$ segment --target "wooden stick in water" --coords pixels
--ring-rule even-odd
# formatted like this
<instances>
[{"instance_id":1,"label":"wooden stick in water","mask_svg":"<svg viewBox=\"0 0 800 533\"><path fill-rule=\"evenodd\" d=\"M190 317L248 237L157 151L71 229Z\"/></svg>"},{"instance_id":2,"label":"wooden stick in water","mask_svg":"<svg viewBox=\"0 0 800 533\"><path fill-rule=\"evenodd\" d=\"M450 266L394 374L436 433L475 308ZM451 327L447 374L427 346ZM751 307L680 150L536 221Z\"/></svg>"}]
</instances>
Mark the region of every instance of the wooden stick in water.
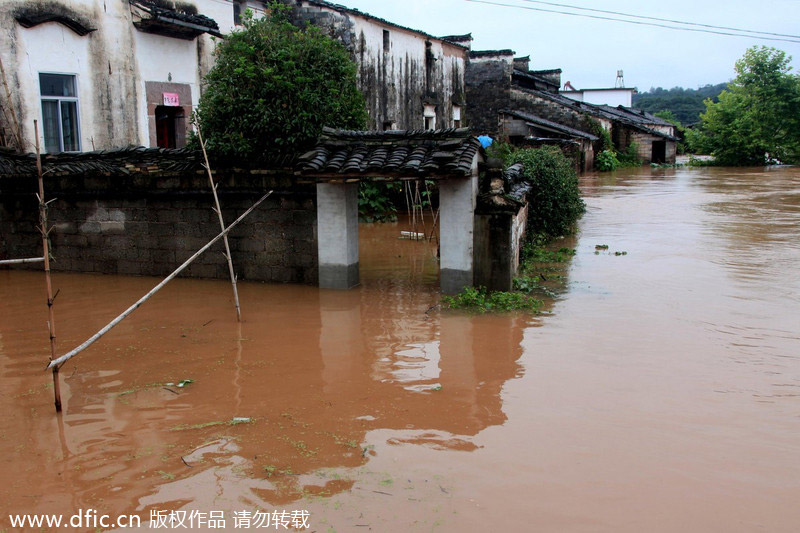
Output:
<instances>
[{"instance_id":1,"label":"wooden stick in water","mask_svg":"<svg viewBox=\"0 0 800 533\"><path fill-rule=\"evenodd\" d=\"M215 210L218 215L220 226L220 230L224 232L225 226L217 193L217 187L214 183L206 150L199 123L196 126L200 143L204 157L206 168L215 203ZM225 254L228 264L233 291L235 308L237 315L237 320L241 322L241 316L237 285L237 279L234 271L227 233L223 238L225 250Z\"/></svg>"},{"instance_id":2,"label":"wooden stick in water","mask_svg":"<svg viewBox=\"0 0 800 533\"><path fill-rule=\"evenodd\" d=\"M38 121L34 119L36 157L38 180L39 218L42 241L43 259L47 293L48 317L48 326L50 341L50 357L53 376L54 390L54 400L56 412L61 412L62 406L60 390L59 365L51 363L56 357L56 334L54 318L52 285L50 271L49 250L47 220L47 206L45 202L39 138Z\"/></svg>"},{"instance_id":3,"label":"wooden stick in water","mask_svg":"<svg viewBox=\"0 0 800 533\"><path fill-rule=\"evenodd\" d=\"M43 262L45 257L37 257L35 258L9 259L10 260L0 260L0 266L7 265L23 264L32 263Z\"/></svg>"},{"instance_id":4,"label":"wooden stick in water","mask_svg":"<svg viewBox=\"0 0 800 533\"><path fill-rule=\"evenodd\" d=\"M195 260L229 232L246 217L273 192L269 191L244 213L231 224L188 259L180 266L144 296L118 316L107 325L86 341L71 351L50 362L47 368L50 368L56 365L61 365L73 357L87 348L115 326L139 307L162 288Z\"/></svg>"}]
</instances>

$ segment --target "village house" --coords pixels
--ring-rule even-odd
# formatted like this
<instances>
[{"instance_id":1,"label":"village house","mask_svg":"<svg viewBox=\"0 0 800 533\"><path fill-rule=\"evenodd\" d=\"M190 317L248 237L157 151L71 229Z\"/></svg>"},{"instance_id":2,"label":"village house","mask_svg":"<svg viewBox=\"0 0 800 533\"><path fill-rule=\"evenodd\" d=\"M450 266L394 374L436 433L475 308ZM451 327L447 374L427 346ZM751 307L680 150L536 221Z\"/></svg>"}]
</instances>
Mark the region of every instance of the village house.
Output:
<instances>
[{"instance_id":1,"label":"village house","mask_svg":"<svg viewBox=\"0 0 800 533\"><path fill-rule=\"evenodd\" d=\"M176 2L133 0L117 2L38 0L5 0L0 7L0 59L3 65L3 83L15 89L9 93L0 90L3 134L7 144L26 152L34 150L34 119L39 121L41 150L50 153L107 149L136 145L151 147L179 148L185 145L191 112L199 101L202 79L213 63L214 39L235 28L234 10L230 4L208 0L191 0Z\"/></svg>"},{"instance_id":2,"label":"village house","mask_svg":"<svg viewBox=\"0 0 800 533\"><path fill-rule=\"evenodd\" d=\"M644 163L674 163L676 143L673 126L657 117L622 106L600 106L568 98L559 92L561 73L560 69L542 70L529 70L529 57L516 58L513 50L470 51L466 80L469 124L475 132L505 138L513 143L533 145L553 143L547 139L537 144L536 139L555 137L581 147L577 163L583 171L593 168L594 154L598 147L600 129L609 132L616 149L623 151L635 142L640 157Z\"/></svg>"},{"instance_id":3,"label":"village house","mask_svg":"<svg viewBox=\"0 0 800 533\"><path fill-rule=\"evenodd\" d=\"M620 106L627 107L632 107L633 94L637 91L632 88L619 87L611 88L596 88L576 89L568 80L559 93L575 100L598 105L608 105L614 107Z\"/></svg>"},{"instance_id":4,"label":"village house","mask_svg":"<svg viewBox=\"0 0 800 533\"><path fill-rule=\"evenodd\" d=\"M366 128L378 131L397 129L404 130L425 130L461 127L465 118L465 92L464 79L471 35L436 37L418 30L411 29L357 10L320 0L297 0L286 2L294 6L292 17L296 24L314 24L330 35L340 40L350 51L358 66L358 85L366 99L370 122Z\"/></svg>"},{"instance_id":5,"label":"village house","mask_svg":"<svg viewBox=\"0 0 800 533\"><path fill-rule=\"evenodd\" d=\"M203 78L213 64L215 39L235 30L247 8L257 17L267 12L264 1L172 0L128 0L106 4L91 0L7 0L0 5L0 50L5 84L14 91L0 90L0 143L30 153L34 148L33 120L39 120L40 140L43 152L86 151L136 146L171 148L185 147L192 109L199 103ZM370 120L369 129L431 129L461 126L465 107L464 78L469 41L460 35L447 40L401 26L343 6L315 0L286 0L292 7L292 18L297 25L314 24L342 42L350 51L358 66L358 84L366 98Z\"/></svg>"}]
</instances>

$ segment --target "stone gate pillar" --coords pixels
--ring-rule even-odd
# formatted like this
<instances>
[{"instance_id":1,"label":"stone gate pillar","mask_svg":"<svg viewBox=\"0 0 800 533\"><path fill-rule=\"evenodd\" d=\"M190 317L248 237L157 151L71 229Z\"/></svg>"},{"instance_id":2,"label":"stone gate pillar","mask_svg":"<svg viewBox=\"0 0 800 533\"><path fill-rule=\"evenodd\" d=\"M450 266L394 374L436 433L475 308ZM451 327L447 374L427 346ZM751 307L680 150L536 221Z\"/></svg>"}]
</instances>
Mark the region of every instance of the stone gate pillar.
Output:
<instances>
[{"instance_id":1,"label":"stone gate pillar","mask_svg":"<svg viewBox=\"0 0 800 533\"><path fill-rule=\"evenodd\" d=\"M359 284L358 216L358 182L342 184L338 183L317 183L317 232L319 268L319 288L348 289Z\"/></svg>"},{"instance_id":2,"label":"stone gate pillar","mask_svg":"<svg viewBox=\"0 0 800 533\"><path fill-rule=\"evenodd\" d=\"M449 294L460 292L463 288L473 286L473 249L474 217L478 183L477 166L471 177L443 179L439 182L440 200L440 287L443 292Z\"/></svg>"}]
</instances>

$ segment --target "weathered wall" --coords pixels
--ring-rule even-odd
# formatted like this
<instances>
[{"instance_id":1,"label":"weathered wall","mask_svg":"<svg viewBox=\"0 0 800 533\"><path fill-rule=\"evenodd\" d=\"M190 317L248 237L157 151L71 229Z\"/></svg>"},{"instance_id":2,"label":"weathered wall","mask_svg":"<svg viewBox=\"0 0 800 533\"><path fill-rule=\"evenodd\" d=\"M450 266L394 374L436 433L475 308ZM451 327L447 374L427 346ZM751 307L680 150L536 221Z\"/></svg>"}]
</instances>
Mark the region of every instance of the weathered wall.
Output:
<instances>
[{"instance_id":1,"label":"weathered wall","mask_svg":"<svg viewBox=\"0 0 800 533\"><path fill-rule=\"evenodd\" d=\"M10 87L18 87L12 104L17 112L27 146L25 151L32 151L34 144L33 120L38 118L41 127L41 106L38 75L42 72L75 75L77 81L81 150L106 149L132 145L152 146L148 116L148 105L145 82L170 82L188 84L191 88L191 100L184 105L197 105L200 94L200 81L212 63L214 43L206 33L190 41L143 33L134 27L128 1L98 2L91 0L4 0L0 5L0 52ZM24 28L13 18L21 8L39 7L50 12L61 11L97 30L81 36L58 22L49 22L30 28ZM222 32L228 32L232 26L232 6L210 0L188 0L181 3L196 5L198 12L216 20Z\"/></svg>"},{"instance_id":2,"label":"weathered wall","mask_svg":"<svg viewBox=\"0 0 800 533\"><path fill-rule=\"evenodd\" d=\"M46 178L45 187L49 198L58 198L50 205L49 216L54 229L51 235L54 270L122 274L163 276L169 273L219 233L219 221L211 208L213 201L205 173L192 173L184 176L164 177L136 175L126 177ZM313 188L291 186L292 178L279 175L240 173L224 175L219 191L225 223L231 223L268 189L279 189L230 233L230 243L234 264L240 279L317 284L316 204ZM41 241L36 226L38 216L35 179L3 178L0 182L0 259L40 255ZM190 266L182 275L204 278L228 278L228 271L221 241Z\"/></svg>"},{"instance_id":3,"label":"weathered wall","mask_svg":"<svg viewBox=\"0 0 800 533\"><path fill-rule=\"evenodd\" d=\"M619 140L618 150L625 151L632 143L636 143L638 157L643 163L648 164L652 162L653 148L653 143L661 142L665 142L666 146L665 155L665 163L674 164L676 160L676 141L667 140L662 137L641 132L620 126L615 126L615 131L614 138Z\"/></svg>"},{"instance_id":4,"label":"weathered wall","mask_svg":"<svg viewBox=\"0 0 800 533\"><path fill-rule=\"evenodd\" d=\"M527 222L528 204L514 214L508 213L479 213L475 215L474 246L474 286L483 286L490 290L509 291L513 289L513 278L518 272L520 261L520 254L524 241Z\"/></svg>"},{"instance_id":5,"label":"weathered wall","mask_svg":"<svg viewBox=\"0 0 800 533\"><path fill-rule=\"evenodd\" d=\"M499 127L499 111L510 107L511 101L511 83L513 68L513 53L481 57L477 58L471 57L467 65L466 84L468 125L476 135L487 134L493 137L497 135Z\"/></svg>"},{"instance_id":6,"label":"weathered wall","mask_svg":"<svg viewBox=\"0 0 800 533\"><path fill-rule=\"evenodd\" d=\"M421 33L398 27L374 18L302 1L302 6L293 10L296 22L314 24L342 42L350 51L358 66L358 86L365 96L370 120L369 129L424 129L423 113L425 104L435 105L437 128L453 127L453 104L463 103L465 99L464 79L467 49ZM462 121L466 114L462 108Z\"/></svg>"},{"instance_id":7,"label":"weathered wall","mask_svg":"<svg viewBox=\"0 0 800 533\"><path fill-rule=\"evenodd\" d=\"M545 119L586 132L592 132L592 117L572 107L538 94L516 88L512 88L510 95L513 109L531 113ZM599 118L594 118L606 129L611 127L610 122Z\"/></svg>"}]
</instances>

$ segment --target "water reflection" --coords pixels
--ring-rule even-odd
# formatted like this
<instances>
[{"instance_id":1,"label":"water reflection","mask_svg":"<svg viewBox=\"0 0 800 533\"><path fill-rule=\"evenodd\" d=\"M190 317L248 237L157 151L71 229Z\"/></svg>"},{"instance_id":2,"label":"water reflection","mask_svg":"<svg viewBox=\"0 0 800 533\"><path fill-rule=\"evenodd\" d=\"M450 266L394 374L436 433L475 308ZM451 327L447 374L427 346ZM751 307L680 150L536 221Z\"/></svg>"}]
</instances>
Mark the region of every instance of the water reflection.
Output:
<instances>
[{"instance_id":1,"label":"water reflection","mask_svg":"<svg viewBox=\"0 0 800 533\"><path fill-rule=\"evenodd\" d=\"M2 512L13 509L49 513L92 507L111 514L136 513L147 519L153 509L229 509L286 505L314 494L329 496L353 488L358 468L368 464L376 452L365 444L369 433L391 430L391 446L419 446L464 452L477 449L471 439L487 427L505 422L500 393L504 384L522 372L518 363L525 320L514 316L492 317L444 316L438 312L436 243L397 240L395 226L364 227L361 258L363 286L353 291L321 291L313 287L248 284L240 285L244 323L235 323L226 283L179 279L63 371L64 417L53 416L46 376L39 372L46 360L47 340L36 327L45 311L28 305L27 295L39 289L41 275L31 272L0 272L1 362L5 390L0 421L5 429L1 448L9 460L2 465L4 479L16 480L0 490ZM150 288L153 279L58 274L56 283L61 292L57 309L61 347L74 346ZM181 389L175 385L183 379L195 380Z\"/></svg>"}]
</instances>

